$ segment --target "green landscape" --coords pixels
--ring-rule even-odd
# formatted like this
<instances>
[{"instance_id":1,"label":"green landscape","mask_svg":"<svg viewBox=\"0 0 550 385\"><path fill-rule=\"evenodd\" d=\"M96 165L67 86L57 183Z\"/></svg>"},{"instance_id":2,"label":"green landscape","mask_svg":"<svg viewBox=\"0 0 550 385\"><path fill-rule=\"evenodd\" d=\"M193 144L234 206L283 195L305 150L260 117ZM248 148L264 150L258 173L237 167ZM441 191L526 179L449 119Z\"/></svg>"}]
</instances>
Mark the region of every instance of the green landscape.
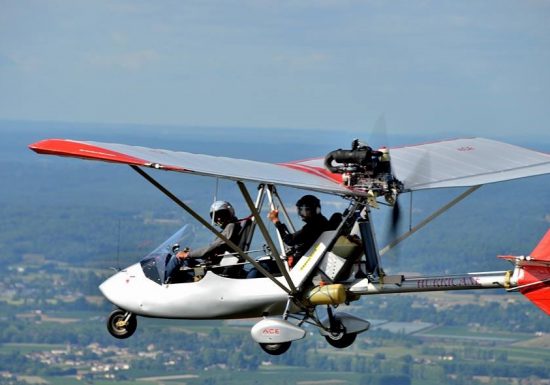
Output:
<instances>
[{"instance_id":1,"label":"green landscape","mask_svg":"<svg viewBox=\"0 0 550 385\"><path fill-rule=\"evenodd\" d=\"M319 156L338 147L347 147L353 138L345 133L323 133L311 139L308 133L287 131L261 135L245 129L220 130L215 140L203 137L194 129L79 125L1 121L0 214L0 384L119 384L168 385L185 384L410 385L429 384L550 385L550 318L519 294L494 291L369 296L338 309L371 320L371 330L359 335L355 345L341 351L330 346L312 327L304 340L298 341L283 356L267 356L249 336L254 320L203 321L139 319L136 334L127 340L116 340L105 330L106 317L114 307L101 297L97 286L117 269L136 262L185 223L197 226L193 246L207 242L212 237L153 188L149 187L128 167L35 155L25 146L43 138L57 137L116 142L277 162ZM486 186L407 241L383 259L385 271L432 274L510 269L511 265L495 257L500 254L528 255L550 225L549 175ZM249 215L235 185L194 176L158 172L156 176L206 217L214 193L232 202L241 216ZM413 196L413 221L419 221L458 191L437 191ZM386 221L390 213L380 208L375 215L380 246L386 243ZM326 216L343 206L337 198L320 195ZM497 138L548 153L549 142L518 143L512 138ZM291 207L302 191L281 188L281 194ZM420 142L428 138L401 137L394 144ZM299 142L308 136L307 146Z\"/></svg>"}]
</instances>

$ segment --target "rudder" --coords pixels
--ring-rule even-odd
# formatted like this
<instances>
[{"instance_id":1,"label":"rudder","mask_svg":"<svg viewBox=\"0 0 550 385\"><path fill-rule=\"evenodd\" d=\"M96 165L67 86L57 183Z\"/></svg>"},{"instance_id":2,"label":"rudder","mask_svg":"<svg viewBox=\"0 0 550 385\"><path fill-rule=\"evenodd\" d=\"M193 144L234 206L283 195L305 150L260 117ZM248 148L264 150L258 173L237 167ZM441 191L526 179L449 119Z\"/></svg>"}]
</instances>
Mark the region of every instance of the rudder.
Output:
<instances>
[{"instance_id":1,"label":"rudder","mask_svg":"<svg viewBox=\"0 0 550 385\"><path fill-rule=\"evenodd\" d=\"M524 295L538 307L547 314L550 315L550 229L546 234L532 252L530 258L531 263L527 264L523 266L523 271L518 280L519 291Z\"/></svg>"}]
</instances>

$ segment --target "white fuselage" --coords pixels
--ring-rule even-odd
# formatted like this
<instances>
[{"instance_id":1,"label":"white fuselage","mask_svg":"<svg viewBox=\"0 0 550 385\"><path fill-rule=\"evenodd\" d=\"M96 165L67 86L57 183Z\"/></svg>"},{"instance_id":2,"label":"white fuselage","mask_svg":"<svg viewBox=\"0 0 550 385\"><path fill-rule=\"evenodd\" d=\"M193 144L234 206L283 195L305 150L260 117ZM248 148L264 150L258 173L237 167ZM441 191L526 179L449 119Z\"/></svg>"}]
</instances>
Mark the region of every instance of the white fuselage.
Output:
<instances>
[{"instance_id":1,"label":"white fuselage","mask_svg":"<svg viewBox=\"0 0 550 385\"><path fill-rule=\"evenodd\" d=\"M289 298L288 293L268 278L241 279L222 277L208 270L200 281L171 284L159 284L145 276L141 263L136 263L112 276L100 285L101 292L109 301L120 308L142 316L165 318L196 319L229 319L258 317L266 315L279 315L283 313ZM315 269L319 260L334 234L334 231L325 231L306 255L301 258L294 268L289 272L290 278L296 287L300 287ZM275 277L284 287L288 287L284 277ZM299 311L299 307L291 306L289 312Z\"/></svg>"},{"instance_id":2,"label":"white fuselage","mask_svg":"<svg viewBox=\"0 0 550 385\"><path fill-rule=\"evenodd\" d=\"M99 287L103 295L113 304L123 309L142 316L164 318L197 319L226 319L256 317L264 315L277 315L283 313L288 297L283 290L267 278L243 279L236 279L221 277L210 271L205 274L204 278L196 282L169 284L157 284L145 276L140 264L136 263L110 277L104 282Z\"/></svg>"}]
</instances>

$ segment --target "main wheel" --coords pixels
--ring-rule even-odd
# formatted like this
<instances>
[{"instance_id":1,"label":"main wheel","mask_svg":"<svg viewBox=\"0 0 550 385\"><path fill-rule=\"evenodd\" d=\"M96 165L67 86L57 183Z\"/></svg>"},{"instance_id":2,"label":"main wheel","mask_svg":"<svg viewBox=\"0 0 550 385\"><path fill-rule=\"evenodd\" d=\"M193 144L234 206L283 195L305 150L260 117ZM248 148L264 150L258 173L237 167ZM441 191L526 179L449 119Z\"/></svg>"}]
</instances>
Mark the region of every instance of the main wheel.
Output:
<instances>
[{"instance_id":1,"label":"main wheel","mask_svg":"<svg viewBox=\"0 0 550 385\"><path fill-rule=\"evenodd\" d=\"M280 355L284 353L290 348L291 344L291 342L285 342L283 343L261 343L259 344L262 349L267 353L273 355Z\"/></svg>"},{"instance_id":2,"label":"main wheel","mask_svg":"<svg viewBox=\"0 0 550 385\"><path fill-rule=\"evenodd\" d=\"M357 337L357 333L346 333L346 330L343 324L338 320L337 331L324 336L325 338L330 345L337 348L346 348L352 345Z\"/></svg>"},{"instance_id":3,"label":"main wheel","mask_svg":"<svg viewBox=\"0 0 550 385\"><path fill-rule=\"evenodd\" d=\"M137 317L133 314L121 309L117 309L111 312L107 320L107 328L110 334L114 337L120 339L124 339L129 337L133 335L137 327Z\"/></svg>"},{"instance_id":4,"label":"main wheel","mask_svg":"<svg viewBox=\"0 0 550 385\"><path fill-rule=\"evenodd\" d=\"M329 344L334 347L342 349L342 348L346 348L352 345L356 339L357 335L356 333L351 333L347 334L340 334L337 336L325 336L326 339Z\"/></svg>"}]
</instances>

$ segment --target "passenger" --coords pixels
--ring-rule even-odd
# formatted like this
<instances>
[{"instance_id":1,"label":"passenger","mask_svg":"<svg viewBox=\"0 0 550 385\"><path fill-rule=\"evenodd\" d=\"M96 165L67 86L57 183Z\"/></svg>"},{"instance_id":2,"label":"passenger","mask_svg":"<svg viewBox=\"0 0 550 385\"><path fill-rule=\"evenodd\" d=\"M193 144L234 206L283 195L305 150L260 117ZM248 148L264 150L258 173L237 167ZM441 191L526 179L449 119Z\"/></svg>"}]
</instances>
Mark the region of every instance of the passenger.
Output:
<instances>
[{"instance_id":1,"label":"passenger","mask_svg":"<svg viewBox=\"0 0 550 385\"><path fill-rule=\"evenodd\" d=\"M223 256L226 251L233 251L224 241L217 237L212 243L205 247L194 250L186 249L179 251L176 255L172 255L166 266L165 282L172 278L177 272L181 266L193 267L204 262L208 264L215 265L219 264ZM235 215L234 207L228 202L224 201L215 201L210 208L210 215L216 225L218 225L222 230L221 234L236 244L239 244L241 225Z\"/></svg>"},{"instance_id":2,"label":"passenger","mask_svg":"<svg viewBox=\"0 0 550 385\"><path fill-rule=\"evenodd\" d=\"M284 243L291 248L288 258L288 262L290 267L294 266L298 261L309 249L315 242L323 232L329 229L329 223L325 216L322 216L320 200L316 197L312 195L305 195L296 202L297 211L299 215L305 223L303 228L291 234L286 225L280 222L278 215L278 210L273 210L268 214L268 218L274 223L281 236Z\"/></svg>"}]
</instances>

